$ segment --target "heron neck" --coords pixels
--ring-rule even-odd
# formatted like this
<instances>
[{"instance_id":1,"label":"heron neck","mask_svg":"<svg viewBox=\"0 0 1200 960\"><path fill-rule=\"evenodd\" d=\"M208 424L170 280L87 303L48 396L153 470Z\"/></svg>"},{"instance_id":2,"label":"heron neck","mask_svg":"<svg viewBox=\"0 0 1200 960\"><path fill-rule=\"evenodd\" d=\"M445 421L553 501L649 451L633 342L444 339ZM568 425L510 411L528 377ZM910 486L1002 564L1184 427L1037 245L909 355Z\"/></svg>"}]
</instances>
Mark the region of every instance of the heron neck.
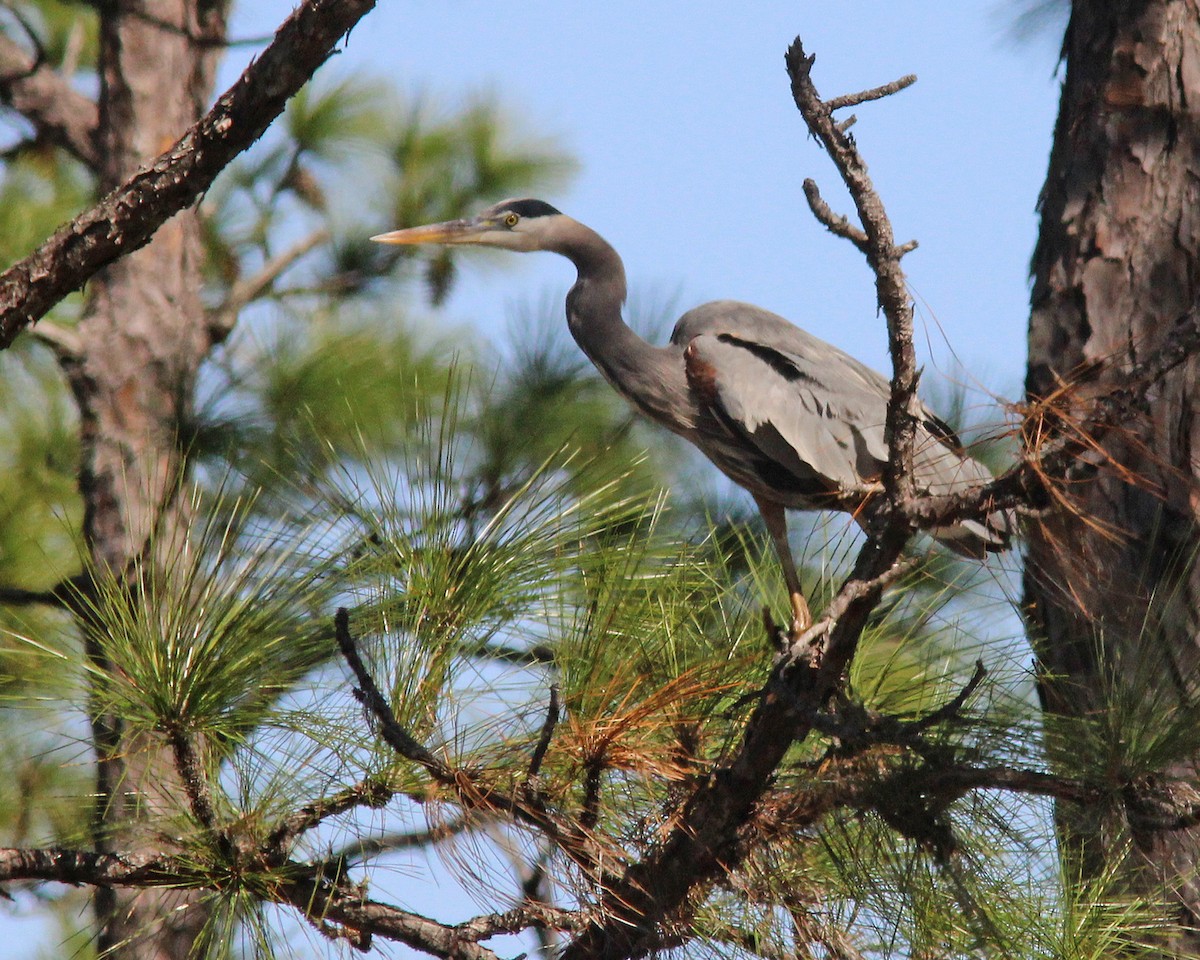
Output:
<instances>
[{"instance_id":1,"label":"heron neck","mask_svg":"<svg viewBox=\"0 0 1200 960\"><path fill-rule=\"evenodd\" d=\"M615 249L596 233L580 224L568 242L557 249L575 264L579 275L566 300L568 326L578 345L612 386L644 414L672 429L681 432L691 428L681 417L681 399L687 392L686 378L678 347L659 348L647 342L624 322L622 312L627 290L624 266Z\"/></svg>"}]
</instances>

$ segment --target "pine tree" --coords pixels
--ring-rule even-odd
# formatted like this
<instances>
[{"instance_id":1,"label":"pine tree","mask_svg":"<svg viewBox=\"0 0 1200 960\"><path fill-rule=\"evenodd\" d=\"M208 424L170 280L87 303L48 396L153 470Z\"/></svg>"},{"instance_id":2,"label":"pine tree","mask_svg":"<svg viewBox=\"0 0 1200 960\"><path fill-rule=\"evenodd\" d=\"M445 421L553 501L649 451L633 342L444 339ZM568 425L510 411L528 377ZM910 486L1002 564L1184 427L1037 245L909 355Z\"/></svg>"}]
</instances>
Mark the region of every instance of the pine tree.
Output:
<instances>
[{"instance_id":1,"label":"pine tree","mask_svg":"<svg viewBox=\"0 0 1200 960\"><path fill-rule=\"evenodd\" d=\"M1073 482L1031 535L1026 605L1043 676L1039 687L1051 727L1066 736L1065 750L1075 751L1081 727L1102 726L1088 734L1106 762L1141 784L1139 803L1115 808L1103 816L1064 804L1059 811L1071 864L1086 877L1120 868L1132 889L1169 890L1175 928L1166 939L1173 949L1189 955L1200 950L1200 895L1194 880L1200 841L1188 812L1195 804L1195 763L1197 592L1196 462L1190 438L1197 364L1193 356L1154 380L1152 402L1103 436L1082 462ZM1200 283L1200 233L1195 218L1200 139L1195 103L1200 84L1200 26L1193 3L1164 1L1147 3L1073 3L1063 48L1066 74L1042 205L1042 226L1034 258L1027 389L1031 402L1070 416L1085 408L1091 398L1145 379L1145 364L1167 352L1181 325L1194 324Z\"/></svg>"},{"instance_id":2,"label":"pine tree","mask_svg":"<svg viewBox=\"0 0 1200 960\"><path fill-rule=\"evenodd\" d=\"M646 438L605 384L585 371L558 322L519 330L514 344L433 334L401 303L439 304L465 265L449 255L406 260L363 239L386 228L459 216L496 197L547 185L571 168L553 145L520 139L493 102L441 113L363 77L319 77L250 153L246 147L369 4L307 0L233 90L204 114L225 11L221 4L160 0L152 17L121 3L83 8L44 1L9 12L0 96L18 115L0 184L14 267L0 276L1 382L0 543L1 678L13 709L0 716L0 747L14 775L0 786L0 877L19 898L34 890L52 904L72 949L129 957L332 955L389 941L433 956L483 960L538 949L543 956L625 958L673 949L743 956L1157 956L1179 922L1164 884L1131 884L1114 842L1098 860L1053 858L1049 798L1093 816L1187 817L1146 789L1163 768L1194 751L1194 723L1129 686L1098 719L1044 726L1019 647L979 640L1004 604L983 572L912 538L917 531L999 507L1045 508L1080 449L1146 397L1143 383L1070 411L1032 404L1023 426L1067 427L985 488L946 498L915 497L906 468L916 378L904 254L839 110L885 96L911 81L822 101L799 41L786 58L796 104L857 203L853 226L805 184L813 214L867 256L895 359L889 466L867 538L844 535L846 522L810 527L805 549L816 624L804 634L775 627L785 590L768 546L752 527L666 493L686 452ZM432 917L406 905L412 854L443 884L455 878L478 908L467 918L440 903ZM93 104L67 78L92 70L100 97ZM136 176L131 171L196 122L191 134ZM83 894L99 908L93 925L77 930ZM1162 362L1196 344L1171 338ZM75 228L45 238L67 216Z\"/></svg>"}]
</instances>

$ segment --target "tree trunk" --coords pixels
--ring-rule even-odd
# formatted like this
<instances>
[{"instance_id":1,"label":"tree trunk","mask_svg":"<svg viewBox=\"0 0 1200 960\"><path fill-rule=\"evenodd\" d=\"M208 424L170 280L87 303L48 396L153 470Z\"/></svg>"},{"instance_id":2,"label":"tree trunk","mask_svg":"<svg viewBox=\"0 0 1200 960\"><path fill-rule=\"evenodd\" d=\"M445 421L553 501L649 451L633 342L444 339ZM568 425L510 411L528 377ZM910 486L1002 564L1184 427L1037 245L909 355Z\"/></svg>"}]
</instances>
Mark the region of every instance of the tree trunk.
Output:
<instances>
[{"instance_id":1,"label":"tree trunk","mask_svg":"<svg viewBox=\"0 0 1200 960\"><path fill-rule=\"evenodd\" d=\"M197 371L210 346L199 294L203 251L197 215L189 209L163 225L149 245L107 268L91 282L79 332L82 351L65 365L81 416L82 457L80 485L85 505L84 536L97 575L128 586L138 564L153 564L189 518L175 495L182 477L181 428L190 420ZM100 30L99 182L105 193L165 148L203 114L211 97L215 66L225 34L226 0L108 0L99 4ZM97 847L135 851L153 841L161 849L154 817L176 811L186 803L168 749L157 741L126 736L118 720L99 711L92 719L98 759ZM206 917L190 892L141 893L107 890L96 894L101 949L113 949L115 957L163 960L186 957Z\"/></svg>"},{"instance_id":2,"label":"tree trunk","mask_svg":"<svg viewBox=\"0 0 1200 960\"><path fill-rule=\"evenodd\" d=\"M1152 354L1200 294L1200 14L1196 0L1075 0L1064 47L1067 69L1042 207L1041 233L1034 257L1027 388L1031 401L1052 396L1067 410L1080 409L1089 394L1119 384L1132 364ZM1030 536L1026 583L1029 622L1042 673L1040 690L1049 719L1099 716L1119 702L1171 709L1200 692L1200 566L1197 562L1200 476L1199 363L1192 359L1151 390L1152 407L1144 419L1108 433L1094 474L1068 491L1075 509L1056 508ZM1078 810L1063 806L1058 815L1069 863L1093 877L1116 857L1125 857L1126 879L1136 891L1170 887L1181 929L1167 946L1173 951L1200 952L1200 830L1161 830L1123 811L1107 822L1085 821ZM1184 760L1143 781L1154 801L1171 807L1189 792L1197 767Z\"/></svg>"}]
</instances>

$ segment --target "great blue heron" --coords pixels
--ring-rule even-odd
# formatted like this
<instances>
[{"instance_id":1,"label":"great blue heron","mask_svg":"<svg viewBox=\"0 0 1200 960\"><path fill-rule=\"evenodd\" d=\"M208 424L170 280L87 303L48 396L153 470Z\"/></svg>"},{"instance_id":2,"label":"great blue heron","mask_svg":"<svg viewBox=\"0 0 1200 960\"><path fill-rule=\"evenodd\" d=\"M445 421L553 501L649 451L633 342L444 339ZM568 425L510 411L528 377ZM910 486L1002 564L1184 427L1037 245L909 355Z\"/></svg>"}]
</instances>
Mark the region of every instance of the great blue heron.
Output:
<instances>
[{"instance_id":1,"label":"great blue heron","mask_svg":"<svg viewBox=\"0 0 1200 960\"><path fill-rule=\"evenodd\" d=\"M794 631L811 621L787 538L785 509L844 509L863 521L871 499L881 491L881 477L888 455L883 429L890 389L887 379L845 353L764 309L737 301L715 301L690 310L680 318L666 347L654 347L635 333L621 318L627 289L623 263L613 247L591 229L538 199L511 199L490 207L474 217L389 232L371 239L388 244L477 244L519 251L545 250L564 255L577 267L578 279L565 298L568 326L577 343L611 385L643 414L690 441L733 481L748 490L756 501L781 563L793 607ZM913 465L917 488L928 493L948 493L991 478L986 468L966 455L953 430L922 406ZM931 532L936 538L961 554L976 557L1007 547L1012 520L1008 513L995 512L984 521L964 520Z\"/></svg>"}]
</instances>

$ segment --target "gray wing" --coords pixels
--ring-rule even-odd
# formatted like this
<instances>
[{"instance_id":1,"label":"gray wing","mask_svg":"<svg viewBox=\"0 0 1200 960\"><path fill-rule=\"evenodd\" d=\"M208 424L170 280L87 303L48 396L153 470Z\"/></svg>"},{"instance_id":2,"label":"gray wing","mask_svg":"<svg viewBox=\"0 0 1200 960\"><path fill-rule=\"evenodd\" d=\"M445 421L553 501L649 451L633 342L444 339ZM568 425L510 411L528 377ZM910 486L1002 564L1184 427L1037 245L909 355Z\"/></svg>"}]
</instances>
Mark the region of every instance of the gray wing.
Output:
<instances>
[{"instance_id":1,"label":"gray wing","mask_svg":"<svg viewBox=\"0 0 1200 960\"><path fill-rule=\"evenodd\" d=\"M850 493L877 480L886 457L881 414L886 413L886 398L820 366L818 356L786 354L757 342L727 333L694 336L684 350L691 381L705 386L697 391L718 417L761 455L802 481L818 480L830 492Z\"/></svg>"},{"instance_id":2,"label":"gray wing","mask_svg":"<svg viewBox=\"0 0 1200 960\"><path fill-rule=\"evenodd\" d=\"M804 481L816 477L834 490L849 493L879 481L888 456L884 430L890 386L886 379L841 350L765 310L735 301L716 301L683 315L671 338L684 349L690 368L706 372L707 399L761 454ZM990 479L990 471L966 455L952 430L922 406L913 463L918 489L933 494L945 494ZM987 524L966 522L933 533L953 548L974 555L1007 542L1010 517L998 515Z\"/></svg>"}]
</instances>

